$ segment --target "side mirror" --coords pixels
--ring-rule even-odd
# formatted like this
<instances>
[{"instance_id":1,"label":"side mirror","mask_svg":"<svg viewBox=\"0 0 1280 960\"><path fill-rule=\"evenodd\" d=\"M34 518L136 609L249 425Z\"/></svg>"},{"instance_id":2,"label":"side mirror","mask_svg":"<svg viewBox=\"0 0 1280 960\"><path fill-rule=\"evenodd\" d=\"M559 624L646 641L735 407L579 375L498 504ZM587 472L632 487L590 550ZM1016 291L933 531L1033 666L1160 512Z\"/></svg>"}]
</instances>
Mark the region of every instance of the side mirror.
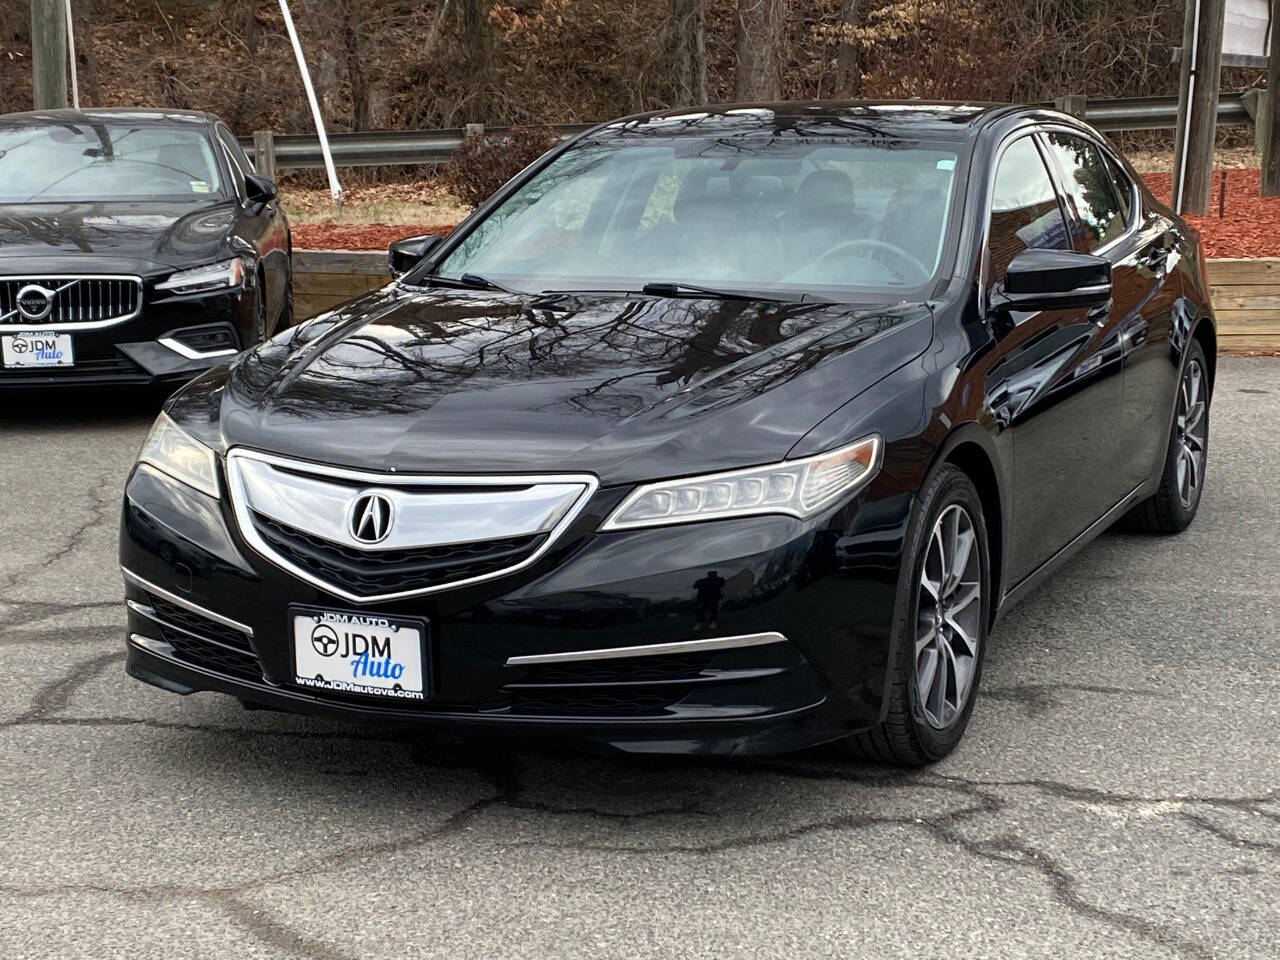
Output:
<instances>
[{"instance_id":1,"label":"side mirror","mask_svg":"<svg viewBox=\"0 0 1280 960\"><path fill-rule=\"evenodd\" d=\"M1010 263L1004 280L994 286L990 295L991 308L996 310L1029 312L1078 307L1093 307L1105 304L1111 299L1112 285L1110 261L1092 255L1072 251L1031 248L1019 253Z\"/></svg>"},{"instance_id":2,"label":"side mirror","mask_svg":"<svg viewBox=\"0 0 1280 960\"><path fill-rule=\"evenodd\" d=\"M388 249L388 265L392 276L399 277L416 267L443 239L440 235L431 234L404 238L393 242Z\"/></svg>"},{"instance_id":3,"label":"side mirror","mask_svg":"<svg viewBox=\"0 0 1280 960\"><path fill-rule=\"evenodd\" d=\"M246 198L250 203L261 204L266 204L276 199L279 193L273 181L256 173L247 173L245 177L245 186Z\"/></svg>"}]
</instances>

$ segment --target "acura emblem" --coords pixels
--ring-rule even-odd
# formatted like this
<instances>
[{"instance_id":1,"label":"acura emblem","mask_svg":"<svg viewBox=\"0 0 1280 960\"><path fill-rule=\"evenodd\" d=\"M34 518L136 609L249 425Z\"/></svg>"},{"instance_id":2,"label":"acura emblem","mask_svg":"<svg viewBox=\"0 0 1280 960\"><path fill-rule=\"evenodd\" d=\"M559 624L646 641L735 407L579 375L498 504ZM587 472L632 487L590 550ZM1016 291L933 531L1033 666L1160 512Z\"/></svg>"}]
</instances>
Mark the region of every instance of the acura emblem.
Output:
<instances>
[{"instance_id":1,"label":"acura emblem","mask_svg":"<svg viewBox=\"0 0 1280 960\"><path fill-rule=\"evenodd\" d=\"M55 292L38 285L27 285L17 291L17 310L26 320L37 321L45 319L50 313L52 309Z\"/></svg>"},{"instance_id":2,"label":"acura emblem","mask_svg":"<svg viewBox=\"0 0 1280 960\"><path fill-rule=\"evenodd\" d=\"M387 537L391 529L392 511L391 501L384 495L376 493L367 493L359 496L354 500L349 523L350 531L354 539L362 543L371 544L379 543Z\"/></svg>"}]
</instances>

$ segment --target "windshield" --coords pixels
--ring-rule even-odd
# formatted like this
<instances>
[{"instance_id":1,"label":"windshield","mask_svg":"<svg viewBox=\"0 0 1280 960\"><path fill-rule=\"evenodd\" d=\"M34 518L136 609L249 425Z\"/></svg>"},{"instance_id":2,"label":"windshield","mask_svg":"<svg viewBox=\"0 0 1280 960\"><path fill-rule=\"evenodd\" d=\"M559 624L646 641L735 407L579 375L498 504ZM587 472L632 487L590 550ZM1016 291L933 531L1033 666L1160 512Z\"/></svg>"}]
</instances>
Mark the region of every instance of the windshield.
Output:
<instances>
[{"instance_id":1,"label":"windshield","mask_svg":"<svg viewBox=\"0 0 1280 960\"><path fill-rule=\"evenodd\" d=\"M220 178L212 147L201 130L115 121L84 123L8 122L0 120L0 203L122 200L144 198L203 199L220 192Z\"/></svg>"},{"instance_id":2,"label":"windshield","mask_svg":"<svg viewBox=\"0 0 1280 960\"><path fill-rule=\"evenodd\" d=\"M469 273L524 290L604 289L637 290L647 283L684 283L729 290L811 293L846 299L871 294L902 295L931 281L940 267L957 163L955 146L887 141L675 137L664 141L583 143L557 158L478 225L437 267L438 276L456 278Z\"/></svg>"}]
</instances>

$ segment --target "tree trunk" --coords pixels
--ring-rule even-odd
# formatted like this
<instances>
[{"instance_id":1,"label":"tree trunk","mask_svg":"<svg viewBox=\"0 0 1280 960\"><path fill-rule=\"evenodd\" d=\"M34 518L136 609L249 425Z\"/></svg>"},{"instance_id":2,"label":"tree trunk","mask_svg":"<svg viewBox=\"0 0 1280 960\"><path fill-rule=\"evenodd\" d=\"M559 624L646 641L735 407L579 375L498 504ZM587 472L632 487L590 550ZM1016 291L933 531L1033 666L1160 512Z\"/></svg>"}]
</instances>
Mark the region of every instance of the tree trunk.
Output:
<instances>
[{"instance_id":1,"label":"tree trunk","mask_svg":"<svg viewBox=\"0 0 1280 960\"><path fill-rule=\"evenodd\" d=\"M347 61L347 69L353 107L353 130L358 132L369 130L369 99L363 69L358 38L353 22L355 0L342 0L340 7L343 40Z\"/></svg>"},{"instance_id":2,"label":"tree trunk","mask_svg":"<svg viewBox=\"0 0 1280 960\"><path fill-rule=\"evenodd\" d=\"M859 49L850 36L842 35L839 46L838 56L837 95L844 97L854 97L858 95L861 83L861 75ZM859 18L859 0L841 0L841 27L847 31L856 26Z\"/></svg>"},{"instance_id":3,"label":"tree trunk","mask_svg":"<svg viewBox=\"0 0 1280 960\"><path fill-rule=\"evenodd\" d=\"M244 31L244 41L247 53L247 63L251 66L254 62L258 41L257 16L260 0L250 0ZM230 128L234 131L241 129L245 105L248 77L248 69L241 72L232 109L229 118Z\"/></svg>"},{"instance_id":4,"label":"tree trunk","mask_svg":"<svg viewBox=\"0 0 1280 960\"><path fill-rule=\"evenodd\" d=\"M733 96L740 101L766 101L780 99L782 94L781 73L782 43L785 30L786 8L785 0L739 0L737 15L737 61Z\"/></svg>"},{"instance_id":5,"label":"tree trunk","mask_svg":"<svg viewBox=\"0 0 1280 960\"><path fill-rule=\"evenodd\" d=\"M473 93L467 106L462 111L464 121L485 122L488 108L488 78L492 49L492 38L488 22L490 0L461 0L463 53L467 70L467 77Z\"/></svg>"},{"instance_id":6,"label":"tree trunk","mask_svg":"<svg viewBox=\"0 0 1280 960\"><path fill-rule=\"evenodd\" d=\"M706 103L709 99L707 66L705 0L670 0L670 26L674 72L676 83L675 99L677 103L685 105Z\"/></svg>"}]
</instances>

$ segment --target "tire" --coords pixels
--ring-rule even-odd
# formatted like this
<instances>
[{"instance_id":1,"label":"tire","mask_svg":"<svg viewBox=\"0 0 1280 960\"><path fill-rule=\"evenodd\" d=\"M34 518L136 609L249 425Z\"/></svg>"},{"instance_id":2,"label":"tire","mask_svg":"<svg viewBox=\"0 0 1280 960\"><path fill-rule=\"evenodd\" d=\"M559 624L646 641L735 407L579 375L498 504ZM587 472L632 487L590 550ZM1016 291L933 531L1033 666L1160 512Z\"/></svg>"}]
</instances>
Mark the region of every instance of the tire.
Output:
<instances>
[{"instance_id":1,"label":"tire","mask_svg":"<svg viewBox=\"0 0 1280 960\"><path fill-rule=\"evenodd\" d=\"M267 310L265 286L263 276L259 274L254 296L254 310L253 319L254 325L253 334L254 340L251 346L256 346L264 342L266 338L266 316Z\"/></svg>"},{"instance_id":2,"label":"tire","mask_svg":"<svg viewBox=\"0 0 1280 960\"><path fill-rule=\"evenodd\" d=\"M977 695L986 645L992 588L986 523L979 494L967 474L947 463L925 484L916 523L911 527L904 556L909 558L899 585L892 645L893 656L887 717L879 726L845 739L846 748L858 759L916 767L935 762L950 753L963 736ZM939 537L951 530L972 533L958 577L938 564L946 548ZM939 678L939 663L945 660L953 695L948 699L948 682ZM946 619L939 620L937 610L949 610ZM931 598L940 592L943 601L940 605ZM952 658L946 661L946 648L952 650Z\"/></svg>"},{"instance_id":3,"label":"tire","mask_svg":"<svg viewBox=\"0 0 1280 960\"><path fill-rule=\"evenodd\" d=\"M1203 491L1208 452L1210 391L1205 354L1198 341L1193 340L1187 351L1180 377L1174 417L1159 486L1155 494L1133 507L1121 521L1122 528L1141 533L1170 535L1183 532L1194 520ZM1188 414L1188 406L1193 410L1198 406L1198 416Z\"/></svg>"},{"instance_id":4,"label":"tire","mask_svg":"<svg viewBox=\"0 0 1280 960\"><path fill-rule=\"evenodd\" d=\"M286 282L284 300L276 329L276 333L294 326L294 303L292 281L292 270L286 274Z\"/></svg>"}]
</instances>

